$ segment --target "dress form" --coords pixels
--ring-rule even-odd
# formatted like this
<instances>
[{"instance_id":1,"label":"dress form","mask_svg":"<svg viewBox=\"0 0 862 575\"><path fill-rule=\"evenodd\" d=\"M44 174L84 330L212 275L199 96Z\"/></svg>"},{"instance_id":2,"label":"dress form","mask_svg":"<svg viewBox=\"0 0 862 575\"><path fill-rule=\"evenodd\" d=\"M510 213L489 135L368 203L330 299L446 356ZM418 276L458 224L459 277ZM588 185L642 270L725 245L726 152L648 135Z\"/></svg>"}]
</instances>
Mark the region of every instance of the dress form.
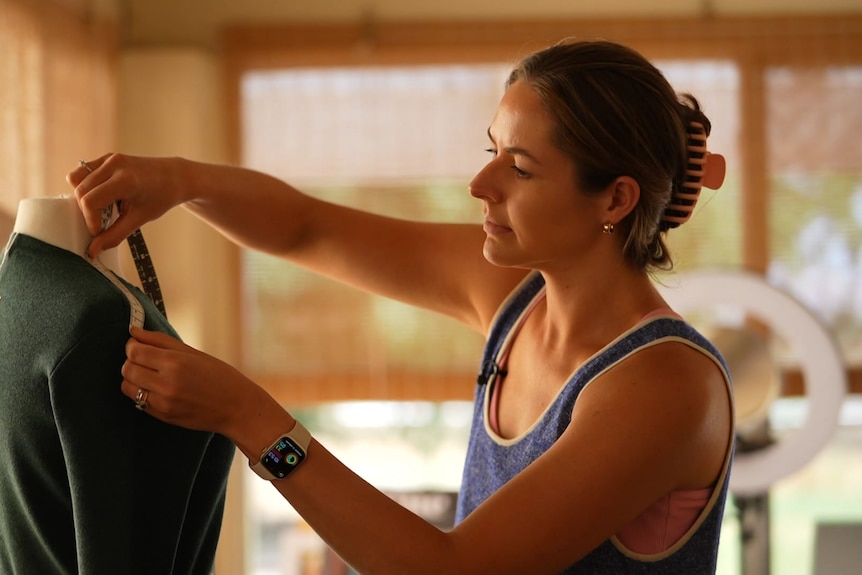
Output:
<instances>
[{"instance_id":1,"label":"dress form","mask_svg":"<svg viewBox=\"0 0 862 575\"><path fill-rule=\"evenodd\" d=\"M74 253L90 261L86 250L92 238L88 230L83 216L74 197L68 196L27 198L20 201L13 232L30 236L47 243ZM101 252L97 259L106 267L119 276L124 277L117 247Z\"/></svg>"},{"instance_id":2,"label":"dress form","mask_svg":"<svg viewBox=\"0 0 862 575\"><path fill-rule=\"evenodd\" d=\"M0 573L64 573L128 575L212 575L223 511L228 476L236 448L226 437L172 426L141 412L120 391L131 322L139 319L145 329L180 337L147 294L118 275L118 249L108 250L95 261L85 253L92 238L74 196L22 199L0 265L0 438ZM145 313L135 314L138 305Z\"/></svg>"}]
</instances>

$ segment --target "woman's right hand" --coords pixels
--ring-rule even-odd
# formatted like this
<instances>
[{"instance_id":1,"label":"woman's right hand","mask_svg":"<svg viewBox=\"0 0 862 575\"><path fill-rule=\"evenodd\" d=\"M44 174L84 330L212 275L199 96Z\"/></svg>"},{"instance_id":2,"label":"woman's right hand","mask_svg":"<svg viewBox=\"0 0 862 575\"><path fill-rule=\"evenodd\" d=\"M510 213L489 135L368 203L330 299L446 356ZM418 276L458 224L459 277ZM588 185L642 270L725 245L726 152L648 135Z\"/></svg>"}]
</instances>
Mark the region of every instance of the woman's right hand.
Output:
<instances>
[{"instance_id":1,"label":"woman's right hand","mask_svg":"<svg viewBox=\"0 0 862 575\"><path fill-rule=\"evenodd\" d=\"M75 194L89 231L94 237L88 249L90 257L96 257L104 250L117 246L142 225L159 217L173 207L183 202L181 179L181 169L182 161L176 158L147 158L111 153L82 164L67 174L67 182L75 188ZM101 230L103 209L108 208L116 202L119 207L119 218L105 230Z\"/></svg>"},{"instance_id":2,"label":"woman's right hand","mask_svg":"<svg viewBox=\"0 0 862 575\"><path fill-rule=\"evenodd\" d=\"M126 345L126 360L122 368L121 392L133 400L140 390L147 390L148 414L168 423L191 429L220 433L229 437L249 455L259 454L269 436L278 432L266 432L260 437L258 428L267 426L267 417L279 422L289 418L268 393L229 364L194 348L166 333L133 327L130 332L131 336Z\"/></svg>"}]
</instances>

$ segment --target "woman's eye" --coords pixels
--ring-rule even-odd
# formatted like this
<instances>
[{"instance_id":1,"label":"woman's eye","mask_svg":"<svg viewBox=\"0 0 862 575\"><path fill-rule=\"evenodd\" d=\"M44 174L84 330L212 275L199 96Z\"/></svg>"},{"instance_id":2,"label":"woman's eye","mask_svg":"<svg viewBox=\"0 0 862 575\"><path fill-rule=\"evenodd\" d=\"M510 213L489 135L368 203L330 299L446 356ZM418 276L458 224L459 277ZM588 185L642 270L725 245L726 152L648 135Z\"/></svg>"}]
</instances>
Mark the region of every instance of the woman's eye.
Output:
<instances>
[{"instance_id":1,"label":"woman's eye","mask_svg":"<svg viewBox=\"0 0 862 575\"><path fill-rule=\"evenodd\" d=\"M526 172L515 165L512 165L511 167L519 178L528 178L530 175Z\"/></svg>"},{"instance_id":2,"label":"woman's eye","mask_svg":"<svg viewBox=\"0 0 862 575\"><path fill-rule=\"evenodd\" d=\"M511 168L516 174L517 178L529 178L530 174L521 169L517 165L513 164ZM494 148L488 148L484 150L496 157L498 154L498 150Z\"/></svg>"}]
</instances>

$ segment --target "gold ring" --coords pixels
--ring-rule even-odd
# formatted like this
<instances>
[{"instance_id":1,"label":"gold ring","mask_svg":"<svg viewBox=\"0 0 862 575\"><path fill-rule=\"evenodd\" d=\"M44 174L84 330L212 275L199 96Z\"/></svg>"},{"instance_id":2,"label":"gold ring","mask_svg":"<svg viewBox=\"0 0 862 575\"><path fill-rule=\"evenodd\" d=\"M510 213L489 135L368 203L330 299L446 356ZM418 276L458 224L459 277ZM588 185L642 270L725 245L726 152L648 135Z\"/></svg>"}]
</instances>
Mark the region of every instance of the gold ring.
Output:
<instances>
[{"instance_id":1,"label":"gold ring","mask_svg":"<svg viewBox=\"0 0 862 575\"><path fill-rule=\"evenodd\" d=\"M149 391L143 388L139 388L137 392L134 400L136 408L142 411L149 407L149 403L147 400Z\"/></svg>"}]
</instances>

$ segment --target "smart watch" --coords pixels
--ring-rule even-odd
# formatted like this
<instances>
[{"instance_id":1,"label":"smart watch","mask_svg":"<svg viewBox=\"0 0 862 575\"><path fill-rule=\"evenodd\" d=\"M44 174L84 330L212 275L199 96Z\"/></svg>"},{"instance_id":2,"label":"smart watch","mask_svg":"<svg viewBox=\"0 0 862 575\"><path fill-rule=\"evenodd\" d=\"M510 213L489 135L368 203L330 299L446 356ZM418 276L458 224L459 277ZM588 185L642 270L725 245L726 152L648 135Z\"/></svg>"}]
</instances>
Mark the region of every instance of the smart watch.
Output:
<instances>
[{"instance_id":1,"label":"smart watch","mask_svg":"<svg viewBox=\"0 0 862 575\"><path fill-rule=\"evenodd\" d=\"M267 448L262 451L259 461L255 462L249 461L249 466L257 475L266 480L270 481L287 477L305 460L311 436L308 430L297 421L294 427L290 432L284 434Z\"/></svg>"}]
</instances>

